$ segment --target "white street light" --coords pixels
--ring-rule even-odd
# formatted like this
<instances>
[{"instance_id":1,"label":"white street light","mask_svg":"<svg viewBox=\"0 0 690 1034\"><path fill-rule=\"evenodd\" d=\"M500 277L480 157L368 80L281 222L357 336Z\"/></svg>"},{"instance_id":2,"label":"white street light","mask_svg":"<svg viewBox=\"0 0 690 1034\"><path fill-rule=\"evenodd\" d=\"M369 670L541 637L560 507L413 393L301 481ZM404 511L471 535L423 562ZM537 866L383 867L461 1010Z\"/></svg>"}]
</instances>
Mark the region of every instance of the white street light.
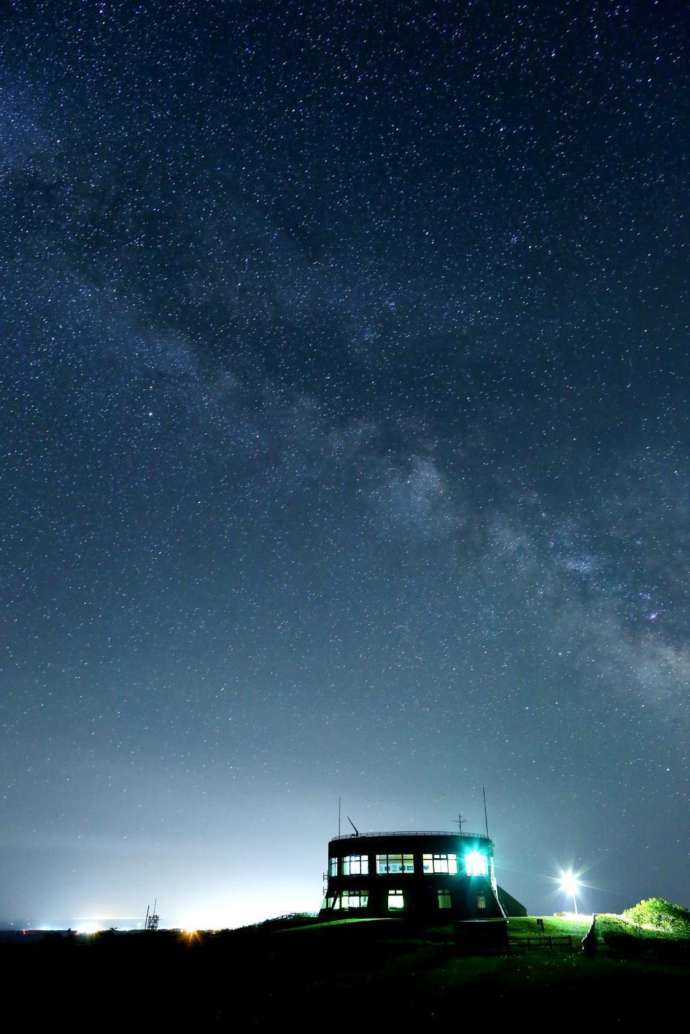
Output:
<instances>
[{"instance_id":1,"label":"white street light","mask_svg":"<svg viewBox=\"0 0 690 1034\"><path fill-rule=\"evenodd\" d=\"M560 888L563 892L572 898L573 904L573 913L578 914L577 903L577 892L580 886L578 878L570 870L561 874L560 881Z\"/></svg>"}]
</instances>

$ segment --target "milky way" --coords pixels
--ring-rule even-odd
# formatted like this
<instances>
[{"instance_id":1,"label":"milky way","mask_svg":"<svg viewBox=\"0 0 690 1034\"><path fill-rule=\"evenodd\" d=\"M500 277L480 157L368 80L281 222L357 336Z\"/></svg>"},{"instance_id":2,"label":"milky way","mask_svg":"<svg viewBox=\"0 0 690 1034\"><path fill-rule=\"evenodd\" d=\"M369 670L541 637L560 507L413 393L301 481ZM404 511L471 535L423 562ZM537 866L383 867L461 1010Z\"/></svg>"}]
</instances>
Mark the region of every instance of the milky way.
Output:
<instances>
[{"instance_id":1,"label":"milky way","mask_svg":"<svg viewBox=\"0 0 690 1034\"><path fill-rule=\"evenodd\" d=\"M587 908L617 910L653 893L689 903L690 429L687 13L681 6L646 3L200 3L8 4L0 16L0 257L2 476L1 917L139 916L157 893L164 922L219 916L227 923L318 906L327 839L333 833L339 794L360 828L449 829L459 809L482 828L481 784L486 784L500 882L535 911L563 907L548 878L565 865L583 873Z\"/></svg>"}]
</instances>

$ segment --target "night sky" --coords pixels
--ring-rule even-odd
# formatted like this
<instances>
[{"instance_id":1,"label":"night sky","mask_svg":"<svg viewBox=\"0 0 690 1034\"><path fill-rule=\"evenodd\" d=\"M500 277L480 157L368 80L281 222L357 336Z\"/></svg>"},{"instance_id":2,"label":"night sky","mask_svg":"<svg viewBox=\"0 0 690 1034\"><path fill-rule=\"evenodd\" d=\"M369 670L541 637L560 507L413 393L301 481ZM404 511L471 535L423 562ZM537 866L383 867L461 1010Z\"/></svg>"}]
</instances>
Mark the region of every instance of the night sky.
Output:
<instances>
[{"instance_id":1,"label":"night sky","mask_svg":"<svg viewBox=\"0 0 690 1034\"><path fill-rule=\"evenodd\" d=\"M329 837L336 832L338 795L360 830L451 829L460 810L470 830L483 830L482 784L486 785L499 882L537 913L569 905L549 878L571 864L587 884L580 907L616 911L652 894L690 904L690 313L690 14L685 3L311 0L4 2L0 9L0 262L1 436L0 917L50 925L106 916L110 925L131 925L158 896L162 924L224 925L319 906Z\"/></svg>"}]
</instances>

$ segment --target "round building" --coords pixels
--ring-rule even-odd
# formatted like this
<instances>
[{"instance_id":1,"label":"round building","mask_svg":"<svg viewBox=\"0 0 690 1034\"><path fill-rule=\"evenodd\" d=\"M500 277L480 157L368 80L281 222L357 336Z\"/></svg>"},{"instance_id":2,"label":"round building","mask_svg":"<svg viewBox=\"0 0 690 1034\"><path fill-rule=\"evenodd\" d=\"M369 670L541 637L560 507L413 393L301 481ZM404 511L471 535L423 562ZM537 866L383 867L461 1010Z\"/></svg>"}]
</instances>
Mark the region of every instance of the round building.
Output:
<instances>
[{"instance_id":1,"label":"round building","mask_svg":"<svg viewBox=\"0 0 690 1034\"><path fill-rule=\"evenodd\" d=\"M468 833L399 831L337 836L330 841L325 895L320 918L336 918L346 912L353 916L370 917L403 916L428 921L493 918L505 917L494 872L493 842L488 836Z\"/></svg>"}]
</instances>

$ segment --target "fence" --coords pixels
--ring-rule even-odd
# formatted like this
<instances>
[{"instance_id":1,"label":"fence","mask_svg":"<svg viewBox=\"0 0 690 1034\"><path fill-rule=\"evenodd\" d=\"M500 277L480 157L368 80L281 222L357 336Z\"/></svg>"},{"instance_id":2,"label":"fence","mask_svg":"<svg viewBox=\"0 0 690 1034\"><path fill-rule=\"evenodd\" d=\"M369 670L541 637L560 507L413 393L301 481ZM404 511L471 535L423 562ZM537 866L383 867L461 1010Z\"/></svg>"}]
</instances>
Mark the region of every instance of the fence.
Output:
<instances>
[{"instance_id":1,"label":"fence","mask_svg":"<svg viewBox=\"0 0 690 1034\"><path fill-rule=\"evenodd\" d=\"M571 935L544 935L546 936L534 937L516 938L510 941L510 947L519 950L525 948L555 948L570 951L579 949L581 941L580 937L574 937Z\"/></svg>"}]
</instances>

